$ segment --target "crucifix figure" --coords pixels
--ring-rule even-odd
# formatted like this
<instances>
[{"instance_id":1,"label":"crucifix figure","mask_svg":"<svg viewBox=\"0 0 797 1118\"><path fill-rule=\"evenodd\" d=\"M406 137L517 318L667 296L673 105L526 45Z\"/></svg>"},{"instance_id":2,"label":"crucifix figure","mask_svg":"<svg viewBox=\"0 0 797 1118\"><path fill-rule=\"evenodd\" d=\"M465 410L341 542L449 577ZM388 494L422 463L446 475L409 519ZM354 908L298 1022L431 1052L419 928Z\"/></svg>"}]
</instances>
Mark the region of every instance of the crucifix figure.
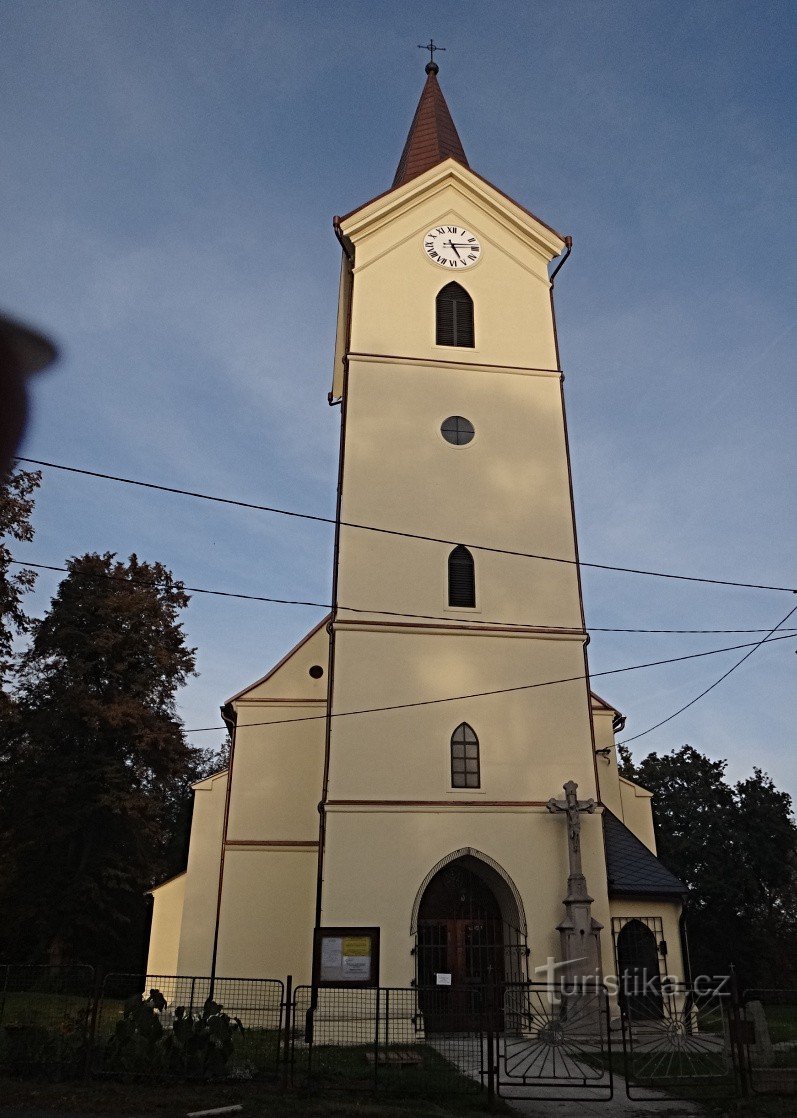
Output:
<instances>
[{"instance_id":1,"label":"crucifix figure","mask_svg":"<svg viewBox=\"0 0 797 1118\"><path fill-rule=\"evenodd\" d=\"M600 952L600 932L603 926L591 916L591 906L593 899L588 892L581 859L581 817L585 814L594 814L597 806L594 799L578 801L576 781L568 781L564 785L565 800L549 799L546 806L551 814L564 814L567 820L569 871L566 896L563 902L566 909L566 916L557 927L561 937L563 961L569 965L568 970L573 971L577 968L585 976L596 977L601 973Z\"/></svg>"},{"instance_id":2,"label":"crucifix figure","mask_svg":"<svg viewBox=\"0 0 797 1118\"><path fill-rule=\"evenodd\" d=\"M578 878L584 880L581 859L581 813L593 814L597 805L594 800L579 801L577 797L577 784L573 781L569 781L564 784L565 800L548 799L547 806L550 813L566 813L568 830L569 872L569 883Z\"/></svg>"}]
</instances>

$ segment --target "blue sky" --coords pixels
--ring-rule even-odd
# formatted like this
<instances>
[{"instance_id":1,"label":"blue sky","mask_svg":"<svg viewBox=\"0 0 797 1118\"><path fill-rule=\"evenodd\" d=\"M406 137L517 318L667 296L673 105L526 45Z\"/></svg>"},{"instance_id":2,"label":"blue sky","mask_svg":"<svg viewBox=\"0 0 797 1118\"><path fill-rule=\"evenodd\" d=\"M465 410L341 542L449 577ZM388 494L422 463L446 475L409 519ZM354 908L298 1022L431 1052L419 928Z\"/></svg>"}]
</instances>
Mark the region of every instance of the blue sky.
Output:
<instances>
[{"instance_id":1,"label":"blue sky","mask_svg":"<svg viewBox=\"0 0 797 1118\"><path fill-rule=\"evenodd\" d=\"M425 57L415 46L432 35L443 45L440 80L473 167L576 242L557 284L557 307L582 559L746 581L795 586L793 133L795 8L791 2L437 3L98 0L5 2L0 57L5 109L0 122L0 306L45 327L62 345L63 360L35 386L35 415L23 451L30 456L326 515L334 513L339 413L325 402L330 385L339 253L330 220L389 186L421 88ZM49 564L94 549L161 560L189 585L324 601L330 593L331 533L319 526L46 471L35 515L37 538L19 554ZM783 788L796 792L794 640L761 651L693 709L636 744L641 753L689 744L728 762L733 779L761 764ZM184 619L201 673L180 696L187 727L215 724L220 702L268 668L320 615L321 611L194 597ZM588 624L619 627L752 628L773 626L797 600L774 592L724 589L588 571L584 579ZM687 702L733 663L734 653L595 682L595 688L627 713L630 736ZM734 637L594 635L589 652L593 672L734 643ZM33 609L45 609L58 576L43 574ZM220 733L193 739L214 745Z\"/></svg>"}]
</instances>

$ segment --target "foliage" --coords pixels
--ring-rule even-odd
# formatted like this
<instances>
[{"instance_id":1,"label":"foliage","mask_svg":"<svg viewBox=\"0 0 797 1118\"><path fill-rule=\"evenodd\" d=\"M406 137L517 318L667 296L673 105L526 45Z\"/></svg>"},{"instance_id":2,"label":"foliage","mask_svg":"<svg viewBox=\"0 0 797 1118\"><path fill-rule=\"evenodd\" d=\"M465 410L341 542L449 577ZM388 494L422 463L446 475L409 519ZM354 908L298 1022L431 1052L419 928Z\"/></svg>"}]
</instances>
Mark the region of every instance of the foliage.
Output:
<instances>
[{"instance_id":1,"label":"foliage","mask_svg":"<svg viewBox=\"0 0 797 1118\"><path fill-rule=\"evenodd\" d=\"M171 1024L165 1023L167 1004L160 991L152 989L146 999L132 998L125 1004L123 1015L106 1047L105 1065L108 1070L128 1072L151 1073L162 1072L184 1076L217 1077L226 1073L233 1053L235 1034L244 1032L240 1020L223 1012L223 1007L210 998L205 1001L201 1013L194 1013L182 1006L175 1008Z\"/></svg>"},{"instance_id":2,"label":"foliage","mask_svg":"<svg viewBox=\"0 0 797 1118\"><path fill-rule=\"evenodd\" d=\"M767 774L754 767L753 776L730 786L725 777L726 761L714 761L687 745L667 755L650 754L635 765L628 750L621 747L621 772L654 793L653 808L659 855L664 863L685 882L689 891L686 912L693 973L726 973L729 963L736 965L742 985L779 987L797 983L797 964L791 944L797 916L797 827L792 816L790 796L777 790Z\"/></svg>"},{"instance_id":3,"label":"foliage","mask_svg":"<svg viewBox=\"0 0 797 1118\"><path fill-rule=\"evenodd\" d=\"M9 737L8 751L0 768L1 835L4 850L14 852L0 871L0 900L5 915L0 925L0 950L16 960L61 962L85 960L117 969L137 969L145 915L144 892L166 869L166 849L187 795L189 782L201 775L208 758L188 745L175 711L175 693L194 670L194 651L186 646L179 615L189 598L163 565L142 563L133 555L126 564L108 553L73 558L46 615L32 626L32 643L21 659L17 705L22 714Z\"/></svg>"},{"instance_id":4,"label":"foliage","mask_svg":"<svg viewBox=\"0 0 797 1118\"><path fill-rule=\"evenodd\" d=\"M12 660L13 635L27 632L29 621L22 607L23 595L32 588L36 577L34 571L23 568L15 574L11 573L12 553L6 541L11 540L28 543L33 537L33 529L30 519L34 504L33 495L41 480L41 473L16 470L4 480L0 479L0 692L8 674Z\"/></svg>"}]
</instances>

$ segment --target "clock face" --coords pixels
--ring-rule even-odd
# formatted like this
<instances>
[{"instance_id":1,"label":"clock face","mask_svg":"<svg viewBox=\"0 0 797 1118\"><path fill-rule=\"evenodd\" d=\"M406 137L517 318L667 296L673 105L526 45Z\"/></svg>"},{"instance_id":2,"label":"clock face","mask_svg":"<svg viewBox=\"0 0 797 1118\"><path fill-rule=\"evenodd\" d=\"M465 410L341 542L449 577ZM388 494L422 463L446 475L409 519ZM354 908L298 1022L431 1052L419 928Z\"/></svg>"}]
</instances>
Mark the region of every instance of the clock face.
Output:
<instances>
[{"instance_id":1,"label":"clock face","mask_svg":"<svg viewBox=\"0 0 797 1118\"><path fill-rule=\"evenodd\" d=\"M430 260L446 269L453 270L468 268L479 261L481 254L481 247L475 235L465 228L456 226L442 225L428 231L423 240L423 247Z\"/></svg>"}]
</instances>

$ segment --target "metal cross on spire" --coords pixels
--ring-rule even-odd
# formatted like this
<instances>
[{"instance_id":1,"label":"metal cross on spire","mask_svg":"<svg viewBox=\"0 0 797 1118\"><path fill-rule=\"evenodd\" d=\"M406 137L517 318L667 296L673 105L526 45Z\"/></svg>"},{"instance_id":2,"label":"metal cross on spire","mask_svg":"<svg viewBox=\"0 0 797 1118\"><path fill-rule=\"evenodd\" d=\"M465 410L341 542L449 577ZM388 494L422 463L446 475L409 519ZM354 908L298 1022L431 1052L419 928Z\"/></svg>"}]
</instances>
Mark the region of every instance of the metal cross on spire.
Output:
<instances>
[{"instance_id":1,"label":"metal cross on spire","mask_svg":"<svg viewBox=\"0 0 797 1118\"><path fill-rule=\"evenodd\" d=\"M428 73L432 71L437 74L439 68L438 67L434 60L434 53L437 51L442 51L447 48L434 44L433 38L430 37L429 43L425 45L419 44L418 49L428 50L430 53L430 60L426 67L426 72Z\"/></svg>"}]
</instances>

